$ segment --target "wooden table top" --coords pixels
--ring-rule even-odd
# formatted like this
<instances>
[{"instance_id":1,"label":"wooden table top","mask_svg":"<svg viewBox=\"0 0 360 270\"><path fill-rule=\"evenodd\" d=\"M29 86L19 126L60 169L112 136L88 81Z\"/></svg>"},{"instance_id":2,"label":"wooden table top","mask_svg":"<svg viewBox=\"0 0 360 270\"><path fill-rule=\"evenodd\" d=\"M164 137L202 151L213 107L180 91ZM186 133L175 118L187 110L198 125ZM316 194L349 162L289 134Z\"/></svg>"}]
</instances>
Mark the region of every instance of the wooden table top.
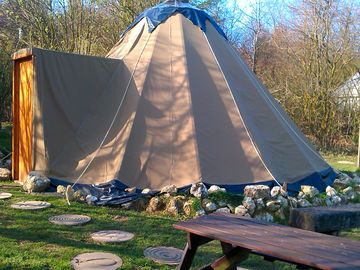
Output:
<instances>
[{"instance_id":1,"label":"wooden table top","mask_svg":"<svg viewBox=\"0 0 360 270\"><path fill-rule=\"evenodd\" d=\"M207 215L187 221L176 223L174 228L205 237L224 242L250 250L251 252L270 256L281 260L309 266L321 269L360 269L360 242L347 239L318 233L266 222L231 214L216 213L216 214Z\"/></svg>"}]
</instances>

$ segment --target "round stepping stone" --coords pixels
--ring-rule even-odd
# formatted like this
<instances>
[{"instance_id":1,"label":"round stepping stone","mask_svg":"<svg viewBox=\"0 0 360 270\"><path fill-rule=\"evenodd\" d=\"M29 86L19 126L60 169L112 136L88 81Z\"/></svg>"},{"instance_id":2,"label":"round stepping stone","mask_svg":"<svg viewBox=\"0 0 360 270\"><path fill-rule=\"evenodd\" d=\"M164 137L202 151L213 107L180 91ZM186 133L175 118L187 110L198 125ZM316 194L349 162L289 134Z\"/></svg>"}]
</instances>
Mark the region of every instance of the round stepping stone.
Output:
<instances>
[{"instance_id":1,"label":"round stepping stone","mask_svg":"<svg viewBox=\"0 0 360 270\"><path fill-rule=\"evenodd\" d=\"M11 193L1 192L0 193L0 200L7 199L13 196L12 195Z\"/></svg>"},{"instance_id":2,"label":"round stepping stone","mask_svg":"<svg viewBox=\"0 0 360 270\"><path fill-rule=\"evenodd\" d=\"M23 201L11 205L12 208L26 210L38 210L48 208L52 205L51 204L47 202L43 201Z\"/></svg>"},{"instance_id":3,"label":"round stepping stone","mask_svg":"<svg viewBox=\"0 0 360 270\"><path fill-rule=\"evenodd\" d=\"M121 258L113 254L109 253L98 252L94 252L92 253L86 253L80 254L76 256L71 260L71 264L74 269L77 270L115 270L121 267L123 263Z\"/></svg>"},{"instance_id":4,"label":"round stepping stone","mask_svg":"<svg viewBox=\"0 0 360 270\"><path fill-rule=\"evenodd\" d=\"M144 256L154 261L155 262L162 264L172 265L176 265L180 263L183 253L183 251L179 249L171 247L165 247L161 246L159 247L150 247L144 250Z\"/></svg>"},{"instance_id":5,"label":"round stepping stone","mask_svg":"<svg viewBox=\"0 0 360 270\"><path fill-rule=\"evenodd\" d=\"M81 225L89 222L92 219L89 217L84 215L70 214L62 214L64 215L59 215L50 217L49 220L52 223L59 225L66 225L70 226L75 225Z\"/></svg>"},{"instance_id":6,"label":"round stepping stone","mask_svg":"<svg viewBox=\"0 0 360 270\"><path fill-rule=\"evenodd\" d=\"M117 230L106 230L102 231L99 231L91 234L92 239L98 242L111 243L122 242L130 240L134 237L134 234L128 232Z\"/></svg>"}]
</instances>

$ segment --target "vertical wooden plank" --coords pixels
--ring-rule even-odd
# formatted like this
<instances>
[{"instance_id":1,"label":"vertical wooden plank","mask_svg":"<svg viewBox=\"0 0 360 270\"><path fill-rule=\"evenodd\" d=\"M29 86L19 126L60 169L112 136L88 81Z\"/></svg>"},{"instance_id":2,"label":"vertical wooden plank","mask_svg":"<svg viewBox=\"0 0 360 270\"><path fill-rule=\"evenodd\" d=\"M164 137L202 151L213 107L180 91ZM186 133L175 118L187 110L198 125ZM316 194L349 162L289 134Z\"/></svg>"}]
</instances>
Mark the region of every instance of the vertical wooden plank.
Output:
<instances>
[{"instance_id":1,"label":"vertical wooden plank","mask_svg":"<svg viewBox=\"0 0 360 270\"><path fill-rule=\"evenodd\" d=\"M13 115L12 150L12 179L23 181L31 169L32 163L32 102L33 80L33 64L31 55L27 55L21 58L14 58L13 75L13 95L12 99L13 103L12 110Z\"/></svg>"},{"instance_id":2,"label":"vertical wooden plank","mask_svg":"<svg viewBox=\"0 0 360 270\"><path fill-rule=\"evenodd\" d=\"M33 119L32 110L33 74L33 63L32 58L19 62L19 131L18 135L19 143L19 180L21 181L25 180L27 175L31 169L32 161L32 117Z\"/></svg>"},{"instance_id":3,"label":"vertical wooden plank","mask_svg":"<svg viewBox=\"0 0 360 270\"><path fill-rule=\"evenodd\" d=\"M19 179L18 156L19 156L18 137L19 127L18 122L19 118L18 114L19 108L19 103L18 99L19 95L19 61L14 59L13 64L13 71L12 82L13 80L12 89L12 118L13 122L12 131L12 179L16 180Z\"/></svg>"}]
</instances>

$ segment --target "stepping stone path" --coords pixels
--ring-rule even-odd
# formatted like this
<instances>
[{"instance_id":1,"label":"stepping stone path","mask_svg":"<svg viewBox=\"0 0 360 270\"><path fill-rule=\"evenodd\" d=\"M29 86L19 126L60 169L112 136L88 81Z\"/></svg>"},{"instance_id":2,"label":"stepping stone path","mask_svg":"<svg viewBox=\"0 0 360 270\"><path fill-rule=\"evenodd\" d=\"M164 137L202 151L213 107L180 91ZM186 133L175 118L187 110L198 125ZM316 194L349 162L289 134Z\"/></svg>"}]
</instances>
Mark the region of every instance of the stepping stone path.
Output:
<instances>
[{"instance_id":1,"label":"stepping stone path","mask_svg":"<svg viewBox=\"0 0 360 270\"><path fill-rule=\"evenodd\" d=\"M12 208L24 210L38 210L48 208L52 205L51 204L47 202L43 201L23 201L11 205Z\"/></svg>"},{"instance_id":2,"label":"stepping stone path","mask_svg":"<svg viewBox=\"0 0 360 270\"><path fill-rule=\"evenodd\" d=\"M8 199L8 198L12 197L12 194L11 193L1 192L0 193L0 200Z\"/></svg>"},{"instance_id":3,"label":"stepping stone path","mask_svg":"<svg viewBox=\"0 0 360 270\"><path fill-rule=\"evenodd\" d=\"M74 269L77 270L115 270L121 267L123 263L121 258L113 254L109 253L98 252L94 252L92 253L86 253L80 254L76 256L71 260L71 264Z\"/></svg>"},{"instance_id":4,"label":"stepping stone path","mask_svg":"<svg viewBox=\"0 0 360 270\"><path fill-rule=\"evenodd\" d=\"M102 231L99 231L91 234L91 238L97 242L110 243L122 242L130 240L134 237L134 234L128 232L117 230L106 230Z\"/></svg>"},{"instance_id":5,"label":"stepping stone path","mask_svg":"<svg viewBox=\"0 0 360 270\"><path fill-rule=\"evenodd\" d=\"M155 262L162 264L172 265L176 265L180 263L183 253L183 251L179 249L172 247L166 247L160 246L158 247L150 247L144 250L144 256L154 261Z\"/></svg>"},{"instance_id":6,"label":"stepping stone path","mask_svg":"<svg viewBox=\"0 0 360 270\"><path fill-rule=\"evenodd\" d=\"M77 225L81 225L89 222L92 219L89 217L84 215L70 214L62 214L64 215L59 215L50 217L49 220L52 223L59 225L65 225L70 226Z\"/></svg>"}]
</instances>

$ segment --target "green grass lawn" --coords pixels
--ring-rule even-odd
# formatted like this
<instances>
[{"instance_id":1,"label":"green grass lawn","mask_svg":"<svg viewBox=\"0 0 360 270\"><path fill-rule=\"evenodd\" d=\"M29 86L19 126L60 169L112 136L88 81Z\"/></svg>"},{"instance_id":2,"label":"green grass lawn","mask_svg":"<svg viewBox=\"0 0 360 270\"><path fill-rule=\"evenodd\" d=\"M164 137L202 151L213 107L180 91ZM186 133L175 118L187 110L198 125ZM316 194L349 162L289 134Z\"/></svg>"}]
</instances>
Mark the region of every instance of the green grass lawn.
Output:
<instances>
[{"instance_id":1,"label":"green grass lawn","mask_svg":"<svg viewBox=\"0 0 360 270\"><path fill-rule=\"evenodd\" d=\"M0 202L0 269L70 269L70 259L80 253L97 251L110 252L116 254L122 258L124 262L122 269L174 269L174 267L159 265L143 257L143 250L150 246L173 246L183 249L186 239L184 232L173 229L172 225L180 219L163 216L121 210L117 208L103 207L94 207L78 203L74 203L69 207L64 199L41 195L29 195L21 191L21 189L10 182L5 183L13 187L4 186L4 182L0 184L0 190L13 193L13 198ZM119 244L100 244L93 242L89 236L93 232L108 229L119 229L135 233L135 239ZM52 224L47 220L50 216L64 213L87 214L93 219L90 223L82 226L61 226ZM210 262L221 255L220 244L215 242L200 248L194 263L194 269ZM242 265L250 269L296 269L291 265L279 262L272 263L263 261L260 257L253 255ZM52 208L36 211L29 211L11 209L9 204L23 200L45 200L52 203ZM118 216L126 217L128 221L116 221Z\"/></svg>"},{"instance_id":2,"label":"green grass lawn","mask_svg":"<svg viewBox=\"0 0 360 270\"><path fill-rule=\"evenodd\" d=\"M10 200L0 201L0 269L70 269L70 259L80 253L97 251L110 252L116 254L122 258L124 262L122 269L174 269L175 267L165 266L154 263L143 256L143 250L150 246L172 246L183 249L186 239L184 232L173 229L172 225L180 219L159 215L152 215L108 207L94 207L78 203L74 203L69 207L63 199L50 196L38 195L28 195L12 182L7 182L0 182L0 192L10 192L14 195ZM100 244L93 242L89 236L93 232L108 229L116 229L128 231L135 234L135 238L130 241L118 244ZM88 225L67 227L52 224L47 220L50 216L65 213L83 214L91 216L92 220ZM214 242L208 244L200 249L194 261L194 269L210 262L221 255L219 243ZM251 255L249 259L242 264L243 267L251 269L297 269L292 265L280 262L266 262L260 256ZM10 204L23 200L44 200L52 203L52 208L38 211L29 211L17 210L10 208ZM354 172L356 168L354 164L344 164L338 161L348 161L355 162L355 157L326 155L325 157L333 167L342 170ZM0 143L1 149L10 150L10 128L5 128L0 133ZM360 229L354 229L342 233L342 236L360 240ZM118 217L124 217L128 220L119 221Z\"/></svg>"},{"instance_id":3,"label":"green grass lawn","mask_svg":"<svg viewBox=\"0 0 360 270\"><path fill-rule=\"evenodd\" d=\"M350 172L357 172L360 176L360 171L356 166L357 156L342 155L326 154L322 154L323 156L332 167L337 169L341 171L349 173Z\"/></svg>"}]
</instances>

